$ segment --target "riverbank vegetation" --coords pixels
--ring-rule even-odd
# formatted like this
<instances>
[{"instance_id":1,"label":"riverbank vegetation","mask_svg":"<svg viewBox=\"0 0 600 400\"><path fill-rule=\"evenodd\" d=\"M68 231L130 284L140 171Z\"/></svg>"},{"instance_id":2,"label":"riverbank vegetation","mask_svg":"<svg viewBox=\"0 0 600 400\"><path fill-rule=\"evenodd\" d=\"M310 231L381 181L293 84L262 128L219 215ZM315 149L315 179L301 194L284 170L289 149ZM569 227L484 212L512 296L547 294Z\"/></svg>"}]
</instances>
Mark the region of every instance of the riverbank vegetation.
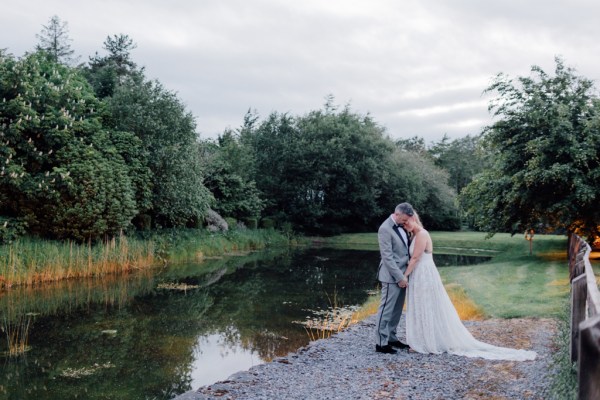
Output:
<instances>
[{"instance_id":1,"label":"riverbank vegetation","mask_svg":"<svg viewBox=\"0 0 600 400\"><path fill-rule=\"evenodd\" d=\"M272 246L282 247L297 243L298 239L291 238L278 231L271 229L237 229L222 233L211 233L203 229L189 229L185 230L170 230L149 233L145 236L117 236L105 241L81 243L73 241L63 241L24 237L4 245L0 245L0 289L20 285L32 286L54 281L110 275L134 271L187 261L200 261L204 258L257 250Z\"/></svg>"}]
</instances>

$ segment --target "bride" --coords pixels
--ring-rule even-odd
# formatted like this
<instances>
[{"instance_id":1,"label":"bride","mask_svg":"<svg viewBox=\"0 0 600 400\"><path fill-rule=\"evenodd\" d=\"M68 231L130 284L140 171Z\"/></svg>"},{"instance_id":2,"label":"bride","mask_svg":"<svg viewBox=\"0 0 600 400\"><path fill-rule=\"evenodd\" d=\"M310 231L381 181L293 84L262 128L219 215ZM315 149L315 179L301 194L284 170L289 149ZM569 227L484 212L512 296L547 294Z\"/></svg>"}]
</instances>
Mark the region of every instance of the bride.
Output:
<instances>
[{"instance_id":1,"label":"bride","mask_svg":"<svg viewBox=\"0 0 600 400\"><path fill-rule=\"evenodd\" d=\"M406 333L407 342L412 349L420 353L432 353L437 354L445 352L452 354L470 357L480 357L485 359L522 361L535 359L536 353L532 351L514 349L495 346L476 340L462 323L443 285L433 259L432 241L429 234L423 227L416 213L403 226L412 236L410 247L411 257L405 275L409 277L409 282L407 300Z\"/></svg>"}]
</instances>

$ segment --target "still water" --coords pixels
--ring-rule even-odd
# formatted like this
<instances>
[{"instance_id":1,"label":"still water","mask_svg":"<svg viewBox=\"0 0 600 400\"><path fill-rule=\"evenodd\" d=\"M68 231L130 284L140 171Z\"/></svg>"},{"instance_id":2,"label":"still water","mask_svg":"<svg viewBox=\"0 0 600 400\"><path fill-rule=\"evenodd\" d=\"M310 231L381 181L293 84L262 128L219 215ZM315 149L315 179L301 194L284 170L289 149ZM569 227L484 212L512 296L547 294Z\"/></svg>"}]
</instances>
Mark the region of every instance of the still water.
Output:
<instances>
[{"instance_id":1,"label":"still water","mask_svg":"<svg viewBox=\"0 0 600 400\"><path fill-rule=\"evenodd\" d=\"M175 266L168 269L82 282L66 282L42 289L20 288L0 293L1 336L4 341L0 346L0 399L38 400L53 399L170 399L179 394L226 378L234 373L285 355L309 343L309 334L302 322L332 309L350 309L365 302L376 287L375 277L379 256L378 251L317 249L303 249L291 251L266 251L242 257L233 257ZM459 259L437 255L436 260L439 266L483 262L484 258ZM17 357L6 355L11 341L26 348L25 354Z\"/></svg>"}]
</instances>

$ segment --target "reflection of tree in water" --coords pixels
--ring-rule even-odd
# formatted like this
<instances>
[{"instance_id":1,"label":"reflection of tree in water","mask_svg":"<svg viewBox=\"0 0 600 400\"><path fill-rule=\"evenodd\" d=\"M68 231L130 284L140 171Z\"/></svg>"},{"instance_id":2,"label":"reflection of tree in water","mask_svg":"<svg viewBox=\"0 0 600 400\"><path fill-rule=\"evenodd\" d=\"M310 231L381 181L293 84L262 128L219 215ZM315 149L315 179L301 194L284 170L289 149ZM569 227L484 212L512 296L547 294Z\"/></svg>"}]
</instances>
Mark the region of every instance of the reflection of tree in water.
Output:
<instances>
[{"instance_id":1,"label":"reflection of tree in water","mask_svg":"<svg viewBox=\"0 0 600 400\"><path fill-rule=\"evenodd\" d=\"M246 350L254 352L264 361L269 361L276 357L285 355L306 344L308 340L304 330L290 328L289 324L285 318L286 312L278 299L269 289L269 284L258 274L254 274L241 279L233 281L222 282L208 289L214 304L207 313L204 327L209 334L219 334L222 338L223 344L231 349L241 347Z\"/></svg>"},{"instance_id":2,"label":"reflection of tree in water","mask_svg":"<svg viewBox=\"0 0 600 400\"><path fill-rule=\"evenodd\" d=\"M229 326L223 327L213 333L219 335L221 341L220 345L232 351L241 348L246 351L251 352L258 355L260 359L267 362L272 360L277 357L284 356L307 344L308 340L306 335L295 335L290 338L283 336L278 336L273 332L266 330L252 330L244 329L243 332L238 331L237 326Z\"/></svg>"},{"instance_id":3,"label":"reflection of tree in water","mask_svg":"<svg viewBox=\"0 0 600 400\"><path fill-rule=\"evenodd\" d=\"M212 305L212 300L205 289L201 288L185 292L171 291L159 291L132 303L131 308L136 313L130 317L136 321L130 353L134 355L127 363L131 376L128 380L135 380L139 393L152 394L158 398L167 398L163 392L168 386L171 396L191 389L192 375L192 368L195 358L195 348L198 336L206 331L206 314Z\"/></svg>"},{"instance_id":4,"label":"reflection of tree in water","mask_svg":"<svg viewBox=\"0 0 600 400\"><path fill-rule=\"evenodd\" d=\"M65 280L46 284L40 287L30 286L19 286L0 292L0 311L3 316L18 318L24 314L31 313L42 316L48 316L73 312L92 304L102 304L108 306L123 307L135 297L150 292L155 285L152 271L143 270L135 274L109 275L98 278L75 280Z\"/></svg>"},{"instance_id":5,"label":"reflection of tree in water","mask_svg":"<svg viewBox=\"0 0 600 400\"><path fill-rule=\"evenodd\" d=\"M290 337L281 336L277 336L273 333L265 330L257 333L251 338L254 348L262 360L271 361L275 358L285 356L291 352L293 352L304 346L308 343L308 338L305 334L301 334L290 335Z\"/></svg>"},{"instance_id":6,"label":"reflection of tree in water","mask_svg":"<svg viewBox=\"0 0 600 400\"><path fill-rule=\"evenodd\" d=\"M138 274L117 276L111 275L100 278L80 280L66 280L47 284L41 287L27 286L19 286L0 292L0 313L2 321L2 330L8 340L1 342L7 345L6 349L0 348L0 354L6 352L12 356L21 354L29 349L28 340L30 331L36 318L40 318L56 314L75 311L92 303L121 306L131 300L135 295L150 291L152 284L149 271L143 271Z\"/></svg>"},{"instance_id":7,"label":"reflection of tree in water","mask_svg":"<svg viewBox=\"0 0 600 400\"><path fill-rule=\"evenodd\" d=\"M31 351L27 353L27 362L10 361L1 368L0 387L9 388L12 398L56 399L61 398L100 398L109 393L117 398L139 398L140 393L153 393L155 398L170 398L191 388L191 368L194 360L193 349L197 328L193 324L210 306L207 295L197 292L194 303L187 302L184 296L154 294L156 283L152 274L145 272L129 276L110 276L82 281L66 281L40 288L14 288L0 295L0 312L14 324L22 316L32 311L38 314L30 336ZM143 300L149 296L163 305L150 306ZM68 373L70 371L86 371L85 375ZM98 368L107 365L111 368Z\"/></svg>"},{"instance_id":8,"label":"reflection of tree in water","mask_svg":"<svg viewBox=\"0 0 600 400\"><path fill-rule=\"evenodd\" d=\"M348 257L348 251L305 250L294 253L292 257L286 257L245 266L223 280L208 288L210 295L214 300L214 305L207 314L209 331L223 335L225 343L231 348L241 345L245 349L256 352L263 360L269 361L276 357L283 356L307 344L310 339L304 327L293 322L313 316L315 309L328 309L334 306L342 306L352 304L360 304L368 297L365 288L373 279L378 255L373 252L354 252L354 257Z\"/></svg>"}]
</instances>

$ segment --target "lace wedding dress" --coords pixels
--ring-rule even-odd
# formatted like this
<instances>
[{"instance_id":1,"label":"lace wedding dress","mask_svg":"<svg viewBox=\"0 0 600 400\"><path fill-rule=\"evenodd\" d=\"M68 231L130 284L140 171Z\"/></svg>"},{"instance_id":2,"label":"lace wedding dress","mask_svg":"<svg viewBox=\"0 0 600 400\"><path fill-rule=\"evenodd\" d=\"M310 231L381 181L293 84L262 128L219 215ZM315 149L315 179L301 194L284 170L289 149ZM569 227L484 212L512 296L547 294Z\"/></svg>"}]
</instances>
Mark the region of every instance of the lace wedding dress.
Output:
<instances>
[{"instance_id":1,"label":"lace wedding dress","mask_svg":"<svg viewBox=\"0 0 600 400\"><path fill-rule=\"evenodd\" d=\"M494 346L475 339L462 323L442 283L431 253L424 252L418 264L410 276L407 297L406 332L407 342L412 349L420 353L431 353L438 354L446 352L452 354L470 357L478 357L495 360L507 360L522 361L535 359L536 353L532 351L514 349ZM414 240L410 247L412 254Z\"/></svg>"}]
</instances>

